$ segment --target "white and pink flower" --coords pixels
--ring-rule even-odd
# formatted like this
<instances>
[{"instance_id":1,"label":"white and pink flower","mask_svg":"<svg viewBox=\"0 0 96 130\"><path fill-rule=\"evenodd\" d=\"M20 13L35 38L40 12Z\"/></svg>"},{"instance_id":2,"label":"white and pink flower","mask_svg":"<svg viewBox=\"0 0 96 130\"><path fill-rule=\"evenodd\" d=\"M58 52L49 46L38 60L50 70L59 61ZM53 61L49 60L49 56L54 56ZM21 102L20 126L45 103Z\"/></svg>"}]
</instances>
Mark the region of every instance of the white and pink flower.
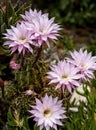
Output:
<instances>
[{"instance_id":1,"label":"white and pink flower","mask_svg":"<svg viewBox=\"0 0 96 130\"><path fill-rule=\"evenodd\" d=\"M21 23L17 23L16 27L12 26L11 25L11 29L7 29L7 33L3 34L5 35L5 39L7 39L7 41L5 41L4 45L8 45L9 47L10 49L11 47L11 53L13 53L17 51L19 52L19 54L23 53L23 56L27 50L32 53L33 53L33 50L31 46L33 43L34 36L33 35L31 31L28 31L24 23L23 22Z\"/></svg>"},{"instance_id":2,"label":"white and pink flower","mask_svg":"<svg viewBox=\"0 0 96 130\"><path fill-rule=\"evenodd\" d=\"M32 105L31 108L32 106L32 110L28 111L32 114L31 117L34 117L34 121L36 122L39 127L40 125L40 130L43 130L41 129L46 128L46 130L50 130L50 128L55 128L53 129L57 130L57 125L63 126L61 125L63 125L61 121L61 119L65 119L66 117L65 112L65 108L62 107L62 100L58 100L57 96L56 98L52 98L52 96L48 96L46 93L45 97L42 98L42 101L40 101L40 100L36 98L36 105Z\"/></svg>"},{"instance_id":3,"label":"white and pink flower","mask_svg":"<svg viewBox=\"0 0 96 130\"><path fill-rule=\"evenodd\" d=\"M63 92L65 88L70 92L72 92L72 88L73 89L78 86L80 85L80 81L79 81L82 76L82 75L77 72L79 72L78 68L77 68L71 64L67 62L64 60L65 61L60 61L56 64L58 65L54 65L49 68L51 69L47 74L47 79L48 77L51 81L48 83L50 84L54 83L58 85L54 86L57 88L55 89L62 88Z\"/></svg>"},{"instance_id":4,"label":"white and pink flower","mask_svg":"<svg viewBox=\"0 0 96 130\"><path fill-rule=\"evenodd\" d=\"M59 36L58 32L60 29L60 25L55 23L54 22L54 18L49 19L48 17L48 13L42 14L42 13L40 10L39 12L36 10L34 10L34 11L30 9L30 10L25 12L25 15L21 15L26 25L27 29L32 31L34 33L35 39L36 41L34 45L36 46L40 46L39 47L44 43L46 43L48 47L50 47L49 40L53 41L54 42L57 38L58 34Z\"/></svg>"},{"instance_id":5,"label":"white and pink flower","mask_svg":"<svg viewBox=\"0 0 96 130\"><path fill-rule=\"evenodd\" d=\"M96 69L96 56L92 56L92 55L91 51L89 54L87 51L87 50L82 51L84 50L82 49L81 49L78 51L75 50L74 52L70 52L72 58L67 58L68 63L69 62L79 69L79 74L80 72L83 76L83 78L86 82L87 81L90 79L94 78L94 73L93 73Z\"/></svg>"}]
</instances>

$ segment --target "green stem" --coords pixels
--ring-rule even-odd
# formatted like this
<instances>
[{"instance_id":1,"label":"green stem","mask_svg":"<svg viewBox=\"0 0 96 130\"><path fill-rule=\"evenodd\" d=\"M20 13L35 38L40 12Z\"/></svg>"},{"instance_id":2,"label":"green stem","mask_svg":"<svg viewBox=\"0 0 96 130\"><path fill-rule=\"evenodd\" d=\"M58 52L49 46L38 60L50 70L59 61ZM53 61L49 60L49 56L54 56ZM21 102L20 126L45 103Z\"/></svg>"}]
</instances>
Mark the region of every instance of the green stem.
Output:
<instances>
[{"instance_id":1,"label":"green stem","mask_svg":"<svg viewBox=\"0 0 96 130\"><path fill-rule=\"evenodd\" d=\"M2 98L4 99L5 98L4 89L4 85L1 86L2 94Z\"/></svg>"},{"instance_id":2,"label":"green stem","mask_svg":"<svg viewBox=\"0 0 96 130\"><path fill-rule=\"evenodd\" d=\"M42 48L42 44L38 50L37 56L36 57L33 63L32 67L35 65L39 58L41 54Z\"/></svg>"},{"instance_id":3,"label":"green stem","mask_svg":"<svg viewBox=\"0 0 96 130\"><path fill-rule=\"evenodd\" d=\"M6 12L5 21L6 25L8 26L8 6L9 0L5 0L5 7L6 5L5 14Z\"/></svg>"},{"instance_id":4,"label":"green stem","mask_svg":"<svg viewBox=\"0 0 96 130\"><path fill-rule=\"evenodd\" d=\"M65 98L64 97L64 95L62 87L61 88L61 99Z\"/></svg>"}]
</instances>

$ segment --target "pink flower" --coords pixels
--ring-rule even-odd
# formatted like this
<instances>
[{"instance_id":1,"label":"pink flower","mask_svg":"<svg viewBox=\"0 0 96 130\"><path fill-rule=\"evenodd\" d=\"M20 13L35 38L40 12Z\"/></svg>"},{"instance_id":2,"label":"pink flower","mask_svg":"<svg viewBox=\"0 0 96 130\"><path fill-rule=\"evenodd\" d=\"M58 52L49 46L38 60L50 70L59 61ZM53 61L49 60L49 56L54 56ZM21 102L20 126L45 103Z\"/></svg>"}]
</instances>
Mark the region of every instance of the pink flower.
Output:
<instances>
[{"instance_id":1,"label":"pink flower","mask_svg":"<svg viewBox=\"0 0 96 130\"><path fill-rule=\"evenodd\" d=\"M27 29L32 31L33 32L36 39L36 41L34 45L37 46L41 47L40 46L45 42L46 43L48 47L50 47L49 40L50 39L52 41L56 40L58 35L59 35L58 32L60 30L60 26L58 24L54 23L54 18L49 19L48 16L48 14L47 13L43 14L42 13L41 11L37 12L37 10L32 11L30 8L29 12L27 11L26 10L25 15L21 15L25 22Z\"/></svg>"},{"instance_id":2,"label":"pink flower","mask_svg":"<svg viewBox=\"0 0 96 130\"><path fill-rule=\"evenodd\" d=\"M0 86L4 86L4 82L2 78L0 78Z\"/></svg>"},{"instance_id":3,"label":"pink flower","mask_svg":"<svg viewBox=\"0 0 96 130\"><path fill-rule=\"evenodd\" d=\"M21 68L20 64L15 63L15 61L11 61L10 64L10 68L14 70L17 70Z\"/></svg>"},{"instance_id":4,"label":"pink flower","mask_svg":"<svg viewBox=\"0 0 96 130\"><path fill-rule=\"evenodd\" d=\"M62 100L58 100L57 96L56 98L52 98L52 96L47 96L47 95L41 99L43 100L41 102L40 100L36 98L36 105L32 106L34 105L30 106L32 107L32 110L28 111L33 115L30 117L34 117L34 119L36 122L39 127L40 125L40 130L42 130L45 126L46 130L50 130L50 128L55 128L53 129L57 130L57 125L63 126L61 125L63 125L61 121L59 120L66 118L65 113L64 115L65 111L64 108L62 106Z\"/></svg>"},{"instance_id":5,"label":"pink flower","mask_svg":"<svg viewBox=\"0 0 96 130\"><path fill-rule=\"evenodd\" d=\"M89 54L86 49L84 52L83 49L81 49L78 51L75 50L74 52L70 52L72 59L71 58L67 58L67 61L76 66L77 68L78 66L79 72L83 75L83 79L85 80L89 80L90 78L94 78L94 74L93 73L96 69L96 56L92 56L92 55L91 51Z\"/></svg>"},{"instance_id":6,"label":"pink flower","mask_svg":"<svg viewBox=\"0 0 96 130\"><path fill-rule=\"evenodd\" d=\"M46 74L48 75L47 78L48 78L52 81L48 82L50 83L48 84L57 83L56 88L56 89L58 88L62 88L64 92L64 90L66 87L68 91L71 92L72 92L72 88L79 86L80 84L79 80L82 76L82 75L77 73L79 72L78 68L75 67L69 63L68 64L65 60L63 61L59 61L57 65L54 65L50 67L52 69Z\"/></svg>"},{"instance_id":7,"label":"pink flower","mask_svg":"<svg viewBox=\"0 0 96 130\"><path fill-rule=\"evenodd\" d=\"M33 37L32 32L27 30L25 24L23 23L19 23L15 26L17 27L11 26L11 29L7 29L7 33L3 34L5 35L5 39L7 39L7 40L4 44L4 45L8 45L11 49L12 54L13 53L18 50L19 54L23 53L23 56L25 54L26 50L31 51L29 52L33 53L33 50L31 46L33 43L34 35Z\"/></svg>"},{"instance_id":8,"label":"pink flower","mask_svg":"<svg viewBox=\"0 0 96 130\"><path fill-rule=\"evenodd\" d=\"M21 14L21 16L25 22L27 21L32 24L33 20L34 19L35 19L41 16L42 14L42 12L40 11L38 12L35 8L34 12L32 9L29 9L29 11L25 11L25 15Z\"/></svg>"}]
</instances>

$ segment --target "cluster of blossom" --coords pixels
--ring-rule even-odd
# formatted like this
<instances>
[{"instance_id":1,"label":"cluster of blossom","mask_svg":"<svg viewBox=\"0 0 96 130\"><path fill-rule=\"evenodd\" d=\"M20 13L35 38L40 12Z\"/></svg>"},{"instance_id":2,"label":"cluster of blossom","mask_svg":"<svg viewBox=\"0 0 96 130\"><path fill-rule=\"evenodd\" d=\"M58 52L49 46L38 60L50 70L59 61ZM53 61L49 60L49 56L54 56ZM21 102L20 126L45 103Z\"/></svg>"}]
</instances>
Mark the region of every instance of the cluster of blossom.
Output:
<instances>
[{"instance_id":1,"label":"cluster of blossom","mask_svg":"<svg viewBox=\"0 0 96 130\"><path fill-rule=\"evenodd\" d=\"M49 39L50 40L54 42L57 38L58 34L58 32L60 29L60 25L55 23L54 22L54 18L49 19L47 13L43 14L42 13L41 11L37 12L37 10L31 10L31 8L28 12L27 10L24 15L21 15L22 19L16 26L11 26L11 29L7 29L7 33L3 34L5 35L6 43L5 41L4 45L8 45L11 49L11 53L13 53L18 52L19 56L21 54L25 55L26 51L33 53L33 46L39 47L39 48L44 44L50 47ZM64 93L65 88L66 89L72 94L72 90L81 85L82 81L90 81L91 78L94 78L94 72L96 69L96 56L92 56L92 54L87 52L87 50L83 51L83 49L80 49L78 53L78 51L70 52L71 56L71 58L67 58L63 61L58 61L57 65L53 65L49 68L52 69L47 73L47 77L51 80L49 84L55 83L56 85L55 89L61 88ZM64 107L62 107L62 100L58 100L58 98L52 98L52 96L48 96L47 94L41 99L43 100L40 100L36 98L36 104L31 106L32 110L28 111L33 115L30 117L34 117L34 119L38 126L40 126L40 130L42 130L45 126L46 130L50 130L50 128L55 128L53 129L57 130L57 125L63 126L62 125L61 119L65 119L66 117L65 112L66 112ZM19 64L16 64L16 56L14 56L10 63L10 67L16 70L20 68ZM32 95L36 94L31 91L27 91L25 95Z\"/></svg>"},{"instance_id":2,"label":"cluster of blossom","mask_svg":"<svg viewBox=\"0 0 96 130\"><path fill-rule=\"evenodd\" d=\"M90 81L90 79L94 78L94 72L96 69L96 56L92 56L92 54L87 52L87 50L83 51L83 49L81 49L78 51L70 52L72 58L67 58L63 61L60 61L56 64L58 65L53 65L49 68L51 69L47 74L47 79L48 77L51 81L50 80L49 84L55 83L56 84L57 82L56 89L61 87L64 93L65 87L71 93L72 93L72 89L78 90L83 93L84 93L82 81ZM57 130L57 125L63 126L61 125L63 125L61 121L59 120L67 118L65 114L65 112L66 112L64 107L62 107L62 100L58 100L58 98L52 98L52 96L44 95L46 96L42 98L42 101L41 101L36 98L36 105L32 106L32 110L28 111L33 115L30 117L34 117L34 121L36 121L38 126L40 126L40 130L42 130L45 126L46 130L50 130L50 127L55 129L56 130ZM78 101L84 101L86 104L87 100L86 97L81 96L74 91L70 100L71 103L76 97L76 105L79 105L80 102ZM74 108L69 108L70 111L74 111L76 112L78 111L78 107L72 107ZM88 90L90 93L90 88L88 85Z\"/></svg>"},{"instance_id":3,"label":"cluster of blossom","mask_svg":"<svg viewBox=\"0 0 96 130\"><path fill-rule=\"evenodd\" d=\"M5 35L5 39L7 40L4 44L4 45L8 45L11 49L11 53L18 51L20 55L22 53L24 56L27 51L33 53L33 46L39 47L43 44L47 44L48 48L49 46L50 48L49 39L54 42L57 38L58 34L59 36L58 32L60 29L60 25L55 23L54 22L54 18L49 19L47 13L43 14L42 13L41 11L34 10L34 11L30 9L30 10L25 12L25 15L21 15L22 18L20 22L18 22L16 26L11 26L11 29L6 29L7 33L3 34Z\"/></svg>"},{"instance_id":4,"label":"cluster of blossom","mask_svg":"<svg viewBox=\"0 0 96 130\"><path fill-rule=\"evenodd\" d=\"M60 61L56 64L58 65L54 65L49 68L51 69L47 74L47 79L48 77L51 81L48 83L50 84L54 83L57 84L56 87L56 89L61 88L63 91L64 93L64 89L67 88L67 90L71 93L74 88L78 87L82 84L82 80L84 82L89 81L90 83L90 79L94 78L94 72L96 69L96 56L92 56L91 51L89 54L86 49L84 52L83 49L81 49L78 51L70 52L71 58L67 58L63 61Z\"/></svg>"},{"instance_id":5,"label":"cluster of blossom","mask_svg":"<svg viewBox=\"0 0 96 130\"><path fill-rule=\"evenodd\" d=\"M17 57L17 54L22 54L25 55L26 52L28 51L32 53L33 53L33 46L39 47L43 44L47 45L49 48L50 46L49 40L53 41L54 43L57 38L58 34L59 36L58 32L60 29L60 25L55 23L54 22L54 18L49 19L47 13L43 14L42 13L41 11L37 12L37 10L32 11L30 8L30 10L25 12L25 15L21 15L22 19L16 26L11 26L11 29L6 29L7 33L3 34L5 35L6 42L3 44L9 46L10 49L11 47L11 53L18 53L16 54L15 54L10 62L10 67L15 70L18 69L20 69L20 65L16 63ZM65 111L64 108L62 106L62 101L57 98L52 98L52 96L47 96L47 95L42 99L42 103L39 99L36 99L36 105L34 106L32 106L32 110L30 111L32 115L32 116L37 123L38 126L40 126L40 130L44 128L44 127L48 130L51 128L49 127L55 128L53 129L57 130L57 125L63 125L60 120L66 118L65 113L64 115ZM32 95L35 93L33 93L29 91L28 90L26 94L30 95L31 93Z\"/></svg>"}]
</instances>

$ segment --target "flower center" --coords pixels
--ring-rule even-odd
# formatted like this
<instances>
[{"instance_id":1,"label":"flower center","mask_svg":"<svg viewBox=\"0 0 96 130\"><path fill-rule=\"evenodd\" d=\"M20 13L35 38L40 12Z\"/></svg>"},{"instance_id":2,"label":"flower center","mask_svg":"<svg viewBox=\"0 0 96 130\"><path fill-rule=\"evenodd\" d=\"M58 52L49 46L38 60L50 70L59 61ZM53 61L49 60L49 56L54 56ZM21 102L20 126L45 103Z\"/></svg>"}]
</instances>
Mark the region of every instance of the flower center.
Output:
<instances>
[{"instance_id":1,"label":"flower center","mask_svg":"<svg viewBox=\"0 0 96 130\"><path fill-rule=\"evenodd\" d=\"M41 27L39 31L42 33L43 33L43 29Z\"/></svg>"},{"instance_id":2,"label":"flower center","mask_svg":"<svg viewBox=\"0 0 96 130\"><path fill-rule=\"evenodd\" d=\"M84 64L82 63L78 64L82 67L84 67Z\"/></svg>"},{"instance_id":3,"label":"flower center","mask_svg":"<svg viewBox=\"0 0 96 130\"><path fill-rule=\"evenodd\" d=\"M40 30L39 28L40 34L46 34L47 32L48 31L44 28L40 28Z\"/></svg>"},{"instance_id":4,"label":"flower center","mask_svg":"<svg viewBox=\"0 0 96 130\"><path fill-rule=\"evenodd\" d=\"M81 63L79 64L81 68L86 69L88 67L83 63Z\"/></svg>"},{"instance_id":5,"label":"flower center","mask_svg":"<svg viewBox=\"0 0 96 130\"><path fill-rule=\"evenodd\" d=\"M51 111L48 109L44 110L44 114L43 112L44 116L45 117L50 117L51 115Z\"/></svg>"},{"instance_id":6,"label":"flower center","mask_svg":"<svg viewBox=\"0 0 96 130\"><path fill-rule=\"evenodd\" d=\"M67 79L69 77L67 75L63 75L62 77L63 79Z\"/></svg>"},{"instance_id":7,"label":"flower center","mask_svg":"<svg viewBox=\"0 0 96 130\"><path fill-rule=\"evenodd\" d=\"M19 40L20 43L24 43L26 40L26 38L25 37L21 37Z\"/></svg>"},{"instance_id":8,"label":"flower center","mask_svg":"<svg viewBox=\"0 0 96 130\"><path fill-rule=\"evenodd\" d=\"M62 78L63 83L65 80L66 82L69 80L69 76L67 75L62 75L61 80Z\"/></svg>"}]
</instances>

